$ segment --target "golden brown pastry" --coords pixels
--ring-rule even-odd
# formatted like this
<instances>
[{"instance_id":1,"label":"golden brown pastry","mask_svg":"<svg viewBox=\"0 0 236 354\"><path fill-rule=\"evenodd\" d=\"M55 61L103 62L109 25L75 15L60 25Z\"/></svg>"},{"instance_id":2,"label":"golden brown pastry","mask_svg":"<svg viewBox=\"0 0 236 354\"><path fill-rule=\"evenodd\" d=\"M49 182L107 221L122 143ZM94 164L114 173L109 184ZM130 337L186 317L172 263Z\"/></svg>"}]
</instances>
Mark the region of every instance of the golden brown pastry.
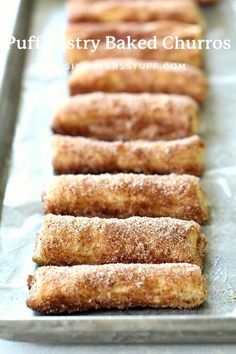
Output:
<instances>
[{"instance_id":1,"label":"golden brown pastry","mask_svg":"<svg viewBox=\"0 0 236 354\"><path fill-rule=\"evenodd\" d=\"M200 266L189 264L168 263L159 265L149 264L116 264L100 265L96 266L92 265L82 265L67 267L48 266L37 269L35 275L28 278L28 284L30 291L27 302L27 306L33 310L40 312L51 313L69 313L91 309L108 308L115 308L122 309L139 306L142 307L157 307L190 308L196 307L202 304L206 299L207 295L205 279L202 274Z\"/></svg>"},{"instance_id":2,"label":"golden brown pastry","mask_svg":"<svg viewBox=\"0 0 236 354\"><path fill-rule=\"evenodd\" d=\"M40 265L68 265L91 264L122 263L172 263L179 262L196 264L202 266L205 255L206 238L201 232L200 226L196 223L192 221L187 221L171 218L161 218L133 217L125 219L110 219L64 216L61 216L49 214L44 219L44 223L41 231L37 236L33 260Z\"/></svg>"},{"instance_id":3,"label":"golden brown pastry","mask_svg":"<svg viewBox=\"0 0 236 354\"><path fill-rule=\"evenodd\" d=\"M208 215L208 211L207 198L200 185L199 178L188 175L178 175L174 174L161 176L157 175L127 174L121 174L81 175L64 175L52 177L47 187L42 196L45 213L80 216L93 216L125 218L131 216L148 216L152 217L167 216L188 220L193 220L201 224L207 221Z\"/></svg>"},{"instance_id":4,"label":"golden brown pastry","mask_svg":"<svg viewBox=\"0 0 236 354\"><path fill-rule=\"evenodd\" d=\"M135 172L152 173L167 174L172 172L177 173L187 173L195 175L201 175L204 170L204 142L197 136L171 141L150 142L142 140L131 141L127 142L108 142L80 137L72 137L59 135L55 135L52 140L53 152L53 159L52 159L54 171L58 174L79 173L127 172Z\"/></svg>"},{"instance_id":5,"label":"golden brown pastry","mask_svg":"<svg viewBox=\"0 0 236 354\"><path fill-rule=\"evenodd\" d=\"M73 24L69 25L66 31L67 49L67 59L68 63L73 64L85 60L120 57L130 57L138 59L176 62L189 64L200 67L203 65L203 50L187 45L186 40L197 40L202 38L203 35L201 26L172 21L157 21L159 22L137 23L87 23ZM86 40L98 42L94 48L91 42L84 44ZM176 37L183 42L177 46ZM78 46L76 41L79 39L81 41ZM115 42L111 37L115 38ZM130 44L134 40L134 44Z\"/></svg>"},{"instance_id":6,"label":"golden brown pastry","mask_svg":"<svg viewBox=\"0 0 236 354\"><path fill-rule=\"evenodd\" d=\"M205 74L199 69L186 65L185 68L174 67L166 63L151 62L127 58L125 59L104 59L93 61L84 62L73 70L69 80L69 89L72 96L78 93L87 93L96 91L111 92L121 92L140 93L144 92L157 93L172 93L186 95L190 96L199 102L203 102L206 98L208 86Z\"/></svg>"},{"instance_id":7,"label":"golden brown pastry","mask_svg":"<svg viewBox=\"0 0 236 354\"><path fill-rule=\"evenodd\" d=\"M75 136L80 135L88 137L92 137L104 140L135 140L139 139L152 140L172 140L190 136L199 132L200 118L199 108L196 102L188 96L144 93L140 94L120 93L110 93L94 92L96 93L82 94L70 97L68 101L61 106L56 113L53 120L52 128L55 133L71 135Z\"/></svg>"},{"instance_id":8,"label":"golden brown pastry","mask_svg":"<svg viewBox=\"0 0 236 354\"><path fill-rule=\"evenodd\" d=\"M186 1L172 0L167 1L165 0L139 0L135 1L131 0L114 0L108 1L100 0L89 4L83 1L79 1L70 0L72 1L67 1L66 6L69 22L127 22L138 22L167 20L174 20L189 23L199 23L201 19L199 8L195 2L187 0Z\"/></svg>"}]
</instances>

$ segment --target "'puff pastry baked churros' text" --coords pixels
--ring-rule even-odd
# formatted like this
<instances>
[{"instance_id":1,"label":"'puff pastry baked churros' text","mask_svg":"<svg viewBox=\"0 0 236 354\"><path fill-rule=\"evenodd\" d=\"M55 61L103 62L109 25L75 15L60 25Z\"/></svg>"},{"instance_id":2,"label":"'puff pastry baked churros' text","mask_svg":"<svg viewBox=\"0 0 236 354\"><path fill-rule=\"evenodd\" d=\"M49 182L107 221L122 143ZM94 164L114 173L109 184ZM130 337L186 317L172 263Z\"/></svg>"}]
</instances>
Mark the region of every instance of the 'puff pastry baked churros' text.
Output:
<instances>
[{"instance_id":1,"label":"'puff pastry baked churros' text","mask_svg":"<svg viewBox=\"0 0 236 354\"><path fill-rule=\"evenodd\" d=\"M100 24L94 23L88 23L72 24L67 27L66 34L67 62L72 65L83 60L90 60L106 58L127 57L146 60L156 60L162 62L169 62L184 63L199 67L203 67L203 51L199 48L197 44L203 37L202 28L198 25L194 25L173 21L156 21L158 22L138 23L121 23L117 24L109 23L104 23Z\"/></svg>"}]
</instances>

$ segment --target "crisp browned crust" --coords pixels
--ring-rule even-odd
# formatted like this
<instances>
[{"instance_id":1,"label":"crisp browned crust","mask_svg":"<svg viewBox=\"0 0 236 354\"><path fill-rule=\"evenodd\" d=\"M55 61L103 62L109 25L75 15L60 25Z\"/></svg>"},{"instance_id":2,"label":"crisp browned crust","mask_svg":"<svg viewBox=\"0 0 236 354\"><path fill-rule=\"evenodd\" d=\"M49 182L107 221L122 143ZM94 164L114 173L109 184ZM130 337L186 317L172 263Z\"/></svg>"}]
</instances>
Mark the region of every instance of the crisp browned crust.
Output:
<instances>
[{"instance_id":1,"label":"crisp browned crust","mask_svg":"<svg viewBox=\"0 0 236 354\"><path fill-rule=\"evenodd\" d=\"M165 216L175 217L180 219L193 220L199 223L207 222L208 212L207 198L200 185L199 178L188 175L178 175L174 174L162 176L155 175L119 174L113 175L109 174L93 175L64 175L52 177L48 186L42 196L45 213L49 213L65 215L84 216L116 217L121 218L132 216L150 216L152 217Z\"/></svg>"},{"instance_id":2,"label":"crisp browned crust","mask_svg":"<svg viewBox=\"0 0 236 354\"><path fill-rule=\"evenodd\" d=\"M104 140L134 140L138 139L153 140L167 140L178 139L198 133L200 122L200 114L198 105L193 99L187 96L164 94L156 94L144 93L140 94L120 93L111 93L93 92L95 93L82 94L71 97L59 108L54 117L53 121L52 128L55 133L71 135L80 135L88 137L93 137Z\"/></svg>"},{"instance_id":3,"label":"crisp browned crust","mask_svg":"<svg viewBox=\"0 0 236 354\"><path fill-rule=\"evenodd\" d=\"M50 214L45 216L43 226L41 231L37 236L33 260L40 265L67 265L90 264L123 263L172 263L179 262L196 264L202 266L205 255L206 238L201 232L200 226L196 223L192 221L185 221L172 218L158 218L136 217L125 219L108 219L66 216L58 216Z\"/></svg>"},{"instance_id":4,"label":"crisp browned crust","mask_svg":"<svg viewBox=\"0 0 236 354\"><path fill-rule=\"evenodd\" d=\"M181 94L190 96L200 102L204 101L206 97L208 88L207 81L205 74L199 69L186 65L185 68L169 66L165 63L151 63L146 61L131 59L123 59L104 59L93 61L84 62L72 71L69 81L69 87L71 95L79 93L85 93L97 91L110 92L122 92L139 93L144 92L157 93L159 92Z\"/></svg>"},{"instance_id":5,"label":"crisp browned crust","mask_svg":"<svg viewBox=\"0 0 236 354\"><path fill-rule=\"evenodd\" d=\"M174 20L189 23L199 23L201 19L200 13L197 4L193 1L185 0L187 1L171 0L167 1L149 0L150 1L142 0L135 1L131 0L115 0L107 1L101 0L91 3L88 7L88 3L81 1L70 0L72 1L67 1L66 6L69 22L130 22L138 22L167 20Z\"/></svg>"},{"instance_id":6,"label":"crisp browned crust","mask_svg":"<svg viewBox=\"0 0 236 354\"><path fill-rule=\"evenodd\" d=\"M37 270L34 276L30 276L29 281L30 294L26 305L33 310L40 312L53 313L69 313L91 309L108 308L115 308L122 309L137 306L185 308L192 308L200 305L205 301L207 296L205 280L199 267L191 264L167 264L158 265L148 264L115 264L92 266L94 265L83 265L68 267L60 267L54 266L42 267Z\"/></svg>"},{"instance_id":7,"label":"crisp browned crust","mask_svg":"<svg viewBox=\"0 0 236 354\"><path fill-rule=\"evenodd\" d=\"M195 175L202 175L204 168L204 142L197 136L171 141L148 142L143 140L124 142L108 142L80 137L71 137L59 135L55 135L52 140L53 152L53 159L52 159L54 171L58 174L118 172L137 172L167 174L172 172L177 173L187 173Z\"/></svg>"},{"instance_id":8,"label":"crisp browned crust","mask_svg":"<svg viewBox=\"0 0 236 354\"><path fill-rule=\"evenodd\" d=\"M78 38L82 40L87 39L101 40L97 49L93 52L87 49L67 46L67 59L70 64L74 64L83 60L90 60L106 58L123 57L130 57L138 59L149 60L165 61L184 63L200 67L203 65L203 51L200 49L188 49L186 40L197 40L203 37L202 28L198 25L194 25L173 21L156 21L158 22L136 23L88 23L72 24L67 27L66 34L67 43L73 42ZM112 49L107 49L105 38L112 35L117 40L121 39L127 41L127 35L132 39L139 40L144 39L148 40L156 36L158 39L158 49L151 49L147 48L143 49L133 48L120 49L116 47ZM176 47L175 40L176 37L184 41L183 48L174 49ZM165 45L168 45L168 48L173 47L172 49L166 49L160 38L168 37Z\"/></svg>"}]
</instances>

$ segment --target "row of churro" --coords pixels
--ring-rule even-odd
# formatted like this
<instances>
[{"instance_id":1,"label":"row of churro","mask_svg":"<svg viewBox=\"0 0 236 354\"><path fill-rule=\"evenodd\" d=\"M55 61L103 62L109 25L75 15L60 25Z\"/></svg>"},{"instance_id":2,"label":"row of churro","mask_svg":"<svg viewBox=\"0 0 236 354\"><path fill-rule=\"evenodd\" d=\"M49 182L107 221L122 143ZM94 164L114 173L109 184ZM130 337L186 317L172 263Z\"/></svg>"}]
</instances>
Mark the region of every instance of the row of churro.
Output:
<instances>
[{"instance_id":1,"label":"row of churro","mask_svg":"<svg viewBox=\"0 0 236 354\"><path fill-rule=\"evenodd\" d=\"M27 302L28 306L34 310L41 312L55 313L79 311L94 308L124 308L136 306L191 308L200 305L206 298L206 284L199 267L202 267L205 255L206 239L197 223L173 218L174 217L203 222L207 220L207 201L196 177L184 175L157 176L131 175L91 175L63 176L54 177L43 195L45 213L55 213L46 215L42 229L37 237L33 259L37 264L45 266L36 271L35 276L29 278L30 295ZM171 215L165 218L136 217L126 218L132 215ZM65 216L69 215L86 215L82 217ZM117 218L99 218L96 216L107 217L115 216ZM104 290L103 296L99 295Z\"/></svg>"},{"instance_id":2,"label":"row of churro","mask_svg":"<svg viewBox=\"0 0 236 354\"><path fill-rule=\"evenodd\" d=\"M91 38L102 42L95 52L73 47L67 50L67 58L70 65L76 65L69 78L69 90L72 97L58 109L53 119L52 129L55 134L52 140L52 160L54 171L61 176L52 177L42 195L45 214L43 225L36 239L33 261L41 267L28 280L30 292L27 304L34 311L50 313L66 313L99 308L160 307L189 308L201 305L207 298L206 284L202 271L207 241L199 225L208 222L208 206L207 197L198 178L204 171L204 143L198 135L201 122L199 104L205 100L207 93L207 80L203 71L197 68L203 66L202 51L195 49L168 50L161 45L157 51L145 50L106 50L103 40L104 36L113 36L122 40L129 36L136 39L148 39L152 37L178 36L184 42L189 39L202 39L202 20L199 8L193 0L109 0L71 0L67 2L68 26L66 33L67 41L73 42L79 37L85 40ZM182 68L165 61L190 64ZM200 4L213 2L199 0Z\"/></svg>"}]
</instances>

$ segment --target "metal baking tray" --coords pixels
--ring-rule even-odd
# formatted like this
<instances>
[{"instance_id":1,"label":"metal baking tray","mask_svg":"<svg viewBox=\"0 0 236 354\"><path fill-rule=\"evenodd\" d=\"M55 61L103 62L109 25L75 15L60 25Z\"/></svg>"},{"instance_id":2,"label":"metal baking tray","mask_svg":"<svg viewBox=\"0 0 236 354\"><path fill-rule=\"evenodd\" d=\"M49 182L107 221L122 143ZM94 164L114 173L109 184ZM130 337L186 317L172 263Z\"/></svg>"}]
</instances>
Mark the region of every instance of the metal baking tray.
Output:
<instances>
[{"instance_id":1,"label":"metal baking tray","mask_svg":"<svg viewBox=\"0 0 236 354\"><path fill-rule=\"evenodd\" d=\"M234 35L234 29L236 2L232 0L219 1L218 5L204 10L208 32L208 38L231 39L232 50L211 50L206 52L206 66L211 87L208 100L203 108L203 123L202 136L207 143L206 170L202 182L209 196L210 206L210 219L204 231L209 241L204 272L208 281L209 297L207 303L195 310L143 309L138 308L125 311L92 311L66 316L41 316L34 313L24 305L28 292L26 284L27 275L35 271L31 257L33 251L35 236L41 225L43 216L40 194L47 180L52 173L50 159L50 125L53 113L58 104L67 96L66 82L68 74L65 68L62 46L64 28L66 20L62 0L24 0L20 2L15 26L15 33L19 36L41 35L45 40L41 50L27 50L25 64L23 69L23 55L14 48L10 50L1 92L0 116L1 186L2 190L7 183L3 202L1 223L0 296L0 337L11 340L68 343L159 343L236 342L236 216L236 122L235 118L236 106L235 94L236 88L236 39ZM10 142L12 141L11 158L8 160Z\"/></svg>"}]
</instances>

